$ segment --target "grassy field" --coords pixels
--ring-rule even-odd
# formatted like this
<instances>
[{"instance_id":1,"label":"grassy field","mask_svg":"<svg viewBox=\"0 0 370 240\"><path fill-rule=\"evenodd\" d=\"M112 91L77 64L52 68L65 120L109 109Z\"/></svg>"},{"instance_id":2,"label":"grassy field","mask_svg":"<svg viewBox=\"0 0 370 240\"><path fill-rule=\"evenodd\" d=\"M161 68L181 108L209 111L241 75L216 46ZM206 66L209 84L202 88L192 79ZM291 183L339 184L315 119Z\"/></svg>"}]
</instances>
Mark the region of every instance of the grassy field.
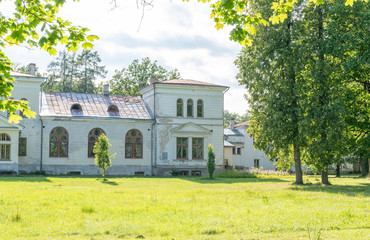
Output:
<instances>
[{"instance_id":1,"label":"grassy field","mask_svg":"<svg viewBox=\"0 0 370 240\"><path fill-rule=\"evenodd\" d=\"M307 185L303 186L292 185L293 177L272 177L241 179L223 179L209 180L197 178L111 178L105 182L97 177L31 177L0 177L0 239L175 239L357 239L370 239L370 180L356 177L331 178L332 186L316 185L321 180L315 176L305 177Z\"/></svg>"}]
</instances>

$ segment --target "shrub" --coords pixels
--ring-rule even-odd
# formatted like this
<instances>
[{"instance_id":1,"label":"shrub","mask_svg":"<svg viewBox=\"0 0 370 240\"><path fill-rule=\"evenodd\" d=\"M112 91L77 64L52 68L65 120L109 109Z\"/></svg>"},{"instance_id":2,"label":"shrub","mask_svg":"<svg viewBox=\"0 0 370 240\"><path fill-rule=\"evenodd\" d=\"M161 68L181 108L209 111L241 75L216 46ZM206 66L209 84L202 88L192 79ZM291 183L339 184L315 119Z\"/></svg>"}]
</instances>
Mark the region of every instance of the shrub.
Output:
<instances>
[{"instance_id":1,"label":"shrub","mask_svg":"<svg viewBox=\"0 0 370 240\"><path fill-rule=\"evenodd\" d=\"M111 158L115 158L115 154L110 154L109 150L109 146L111 146L111 145L108 141L108 139L105 134L101 134L98 139L94 146L93 151L95 155L95 162L97 166L98 166L103 177L105 180L105 174L107 170L111 165Z\"/></svg>"},{"instance_id":2,"label":"shrub","mask_svg":"<svg viewBox=\"0 0 370 240\"><path fill-rule=\"evenodd\" d=\"M209 175L212 180L213 176L215 169L215 154L213 152L213 147L210 143L207 148L208 152L208 156L207 167Z\"/></svg>"}]
</instances>

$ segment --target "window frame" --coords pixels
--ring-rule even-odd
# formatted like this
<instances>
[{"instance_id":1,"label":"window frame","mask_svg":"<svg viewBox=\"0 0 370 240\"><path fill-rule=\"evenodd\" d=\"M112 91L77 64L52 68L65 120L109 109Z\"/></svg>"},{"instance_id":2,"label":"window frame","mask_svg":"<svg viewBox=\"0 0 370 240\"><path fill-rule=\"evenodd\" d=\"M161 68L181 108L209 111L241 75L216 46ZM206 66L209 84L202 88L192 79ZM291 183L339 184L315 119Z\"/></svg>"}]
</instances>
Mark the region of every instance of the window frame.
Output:
<instances>
[{"instance_id":1,"label":"window frame","mask_svg":"<svg viewBox=\"0 0 370 240\"><path fill-rule=\"evenodd\" d=\"M186 116L189 117L194 117L194 101L192 99L188 99L187 102L187 107ZM191 115L188 114L191 113Z\"/></svg>"},{"instance_id":2,"label":"window frame","mask_svg":"<svg viewBox=\"0 0 370 240\"><path fill-rule=\"evenodd\" d=\"M192 159L200 160L204 160L204 138L192 138ZM194 144L194 140L196 139L198 140L201 139L202 141L202 143L200 144ZM194 155L194 147L196 151L195 156ZM201 157L198 156L201 155Z\"/></svg>"},{"instance_id":3,"label":"window frame","mask_svg":"<svg viewBox=\"0 0 370 240\"><path fill-rule=\"evenodd\" d=\"M106 134L104 130L100 128L95 128L91 129L88 135L88 143L87 154L88 158L95 158L95 155L92 150L92 152L91 156L90 154L90 144L94 143L93 144L92 148L93 150L93 148L95 144L98 140L98 138L103 134L107 135ZM100 130L100 135L97 136L95 133L95 130ZM93 137L95 138L95 141L94 142L90 141L90 138Z\"/></svg>"},{"instance_id":4,"label":"window frame","mask_svg":"<svg viewBox=\"0 0 370 240\"><path fill-rule=\"evenodd\" d=\"M5 133L1 133L0 136L0 162L5 161L11 161L11 139L9 135ZM4 152L4 157L2 153L3 153ZM3 151L3 147L5 150ZM8 157L8 158L5 157L9 156Z\"/></svg>"},{"instance_id":5,"label":"window frame","mask_svg":"<svg viewBox=\"0 0 370 240\"><path fill-rule=\"evenodd\" d=\"M25 137L19 137L19 141L18 152L18 156L27 156L27 138ZM24 154L21 152L22 139L23 140L24 140L25 149Z\"/></svg>"},{"instance_id":6,"label":"window frame","mask_svg":"<svg viewBox=\"0 0 370 240\"><path fill-rule=\"evenodd\" d=\"M197 117L199 118L203 118L204 116L204 104L202 99L198 99L197 102ZM201 106L201 116L199 113L199 109Z\"/></svg>"},{"instance_id":7,"label":"window frame","mask_svg":"<svg viewBox=\"0 0 370 240\"><path fill-rule=\"evenodd\" d=\"M258 169L260 168L260 163L259 159L254 159L254 168L259 168ZM257 165L257 167L255 166ZM256 163L257 163L257 164L256 164Z\"/></svg>"},{"instance_id":8,"label":"window frame","mask_svg":"<svg viewBox=\"0 0 370 240\"><path fill-rule=\"evenodd\" d=\"M179 98L178 100L177 98L176 105L176 116L179 117L184 117L184 109L183 105L184 107L183 101L184 103L183 99ZM179 106L181 107L181 111L179 115L179 108L180 110Z\"/></svg>"},{"instance_id":9,"label":"window frame","mask_svg":"<svg viewBox=\"0 0 370 240\"><path fill-rule=\"evenodd\" d=\"M177 137L176 140L176 159L182 160L186 160L190 159L188 157L189 153L188 155L189 148L188 146L189 142L187 137ZM181 139L184 140L184 139L186 140L186 144L184 143L179 143L180 138ZM186 147L186 156L184 157L183 155L184 151L184 147ZM180 146L180 157L178 157L178 149Z\"/></svg>"},{"instance_id":10,"label":"window frame","mask_svg":"<svg viewBox=\"0 0 370 240\"><path fill-rule=\"evenodd\" d=\"M125 158L132 159L143 159L143 134L137 129L131 129L126 133L125 140ZM130 145L131 145L132 152L132 156L128 156L127 153L127 146ZM136 156L136 145L140 145L140 151L141 155L140 156ZM132 136L132 132L134 131L136 131L138 132L137 136ZM132 141L129 144L127 141L131 136ZM140 139L141 142L139 143L136 142L136 139Z\"/></svg>"},{"instance_id":11,"label":"window frame","mask_svg":"<svg viewBox=\"0 0 370 240\"><path fill-rule=\"evenodd\" d=\"M67 130L65 128L58 126L59 127L55 127L50 131L49 138L49 157L54 158L68 158L69 152L69 134ZM52 156L51 149L52 142L56 142L57 146L57 154ZM61 147L63 142L67 143L66 144L66 155L61 155ZM60 128L62 129L62 133L61 134L57 134L53 132ZM52 140L52 136L58 137L56 141ZM66 141L62 141L61 139L64 135L66 137Z\"/></svg>"}]
</instances>

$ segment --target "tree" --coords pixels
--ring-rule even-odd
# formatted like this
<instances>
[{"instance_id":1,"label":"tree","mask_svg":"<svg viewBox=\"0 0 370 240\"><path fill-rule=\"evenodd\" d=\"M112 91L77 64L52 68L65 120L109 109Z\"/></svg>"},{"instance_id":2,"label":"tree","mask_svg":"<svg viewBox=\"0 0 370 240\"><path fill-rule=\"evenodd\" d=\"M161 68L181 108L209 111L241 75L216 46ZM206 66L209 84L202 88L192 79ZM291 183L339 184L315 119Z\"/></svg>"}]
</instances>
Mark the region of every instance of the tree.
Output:
<instances>
[{"instance_id":1,"label":"tree","mask_svg":"<svg viewBox=\"0 0 370 240\"><path fill-rule=\"evenodd\" d=\"M138 91L143 88L149 85L150 78L155 78L159 81L167 80L172 79L177 79L181 78L180 74L177 69L171 70L167 70L163 67L159 65L156 60L152 62L148 57L141 60L141 62L137 59L132 62L128 67L121 70L116 70L114 75L109 82L111 93L117 95L128 95L135 96L140 95ZM102 83L98 92L101 93L102 91Z\"/></svg>"},{"instance_id":2,"label":"tree","mask_svg":"<svg viewBox=\"0 0 370 240\"><path fill-rule=\"evenodd\" d=\"M279 167L290 169L294 163L296 176L295 184L303 184L301 165L301 155L304 144L304 138L301 133L300 124L303 117L301 102L302 88L303 81L298 72L304 67L300 58L301 53L300 48L295 41L300 28L298 20L291 16L298 14L299 8L298 6L293 12L289 13L287 18L281 23L270 26L259 25L256 32L252 39L254 43L252 46L244 48L235 63L239 69L239 73L237 76L239 83L245 85L249 93L248 100L251 114L248 131L254 138L255 146L266 153L270 159L280 159L277 163ZM252 9L261 13L263 17L267 18L274 13L269 7L270 0L260 0L250 5Z\"/></svg>"},{"instance_id":3,"label":"tree","mask_svg":"<svg viewBox=\"0 0 370 240\"><path fill-rule=\"evenodd\" d=\"M235 124L238 124L246 121L249 120L249 114L247 113L243 114L245 115L240 115L236 113L229 112L228 110L224 110L224 128L229 127L229 125L230 121L233 117L235 121Z\"/></svg>"},{"instance_id":4,"label":"tree","mask_svg":"<svg viewBox=\"0 0 370 240\"><path fill-rule=\"evenodd\" d=\"M65 45L69 51L72 50L76 51L80 45L85 49L94 47L91 42L99 38L94 35L87 35L88 29L86 28L73 26L69 21L61 19L58 15L59 11L65 2L64 0L52 0L48 1L44 0L37 1L31 0L16 0L14 3L14 13L13 17L6 17L0 13L0 106L0 110L5 111L7 109L10 115L9 121L17 122L22 118L16 114L16 110L23 111L24 115L28 117L34 117L35 113L30 110L26 103L19 100L10 99L14 79L10 75L12 68L12 64L10 60L4 53L3 49L10 45L21 45L25 44L25 47L32 48L40 48L54 56L57 52L56 47L59 43Z\"/></svg>"},{"instance_id":5,"label":"tree","mask_svg":"<svg viewBox=\"0 0 370 240\"><path fill-rule=\"evenodd\" d=\"M109 142L109 140L104 133L99 136L98 140L95 144L93 150L94 155L95 153L95 163L98 167L104 179L105 179L105 174L107 170L111 165L111 158L115 158L115 154L110 155L109 148L111 145Z\"/></svg>"},{"instance_id":6,"label":"tree","mask_svg":"<svg viewBox=\"0 0 370 240\"><path fill-rule=\"evenodd\" d=\"M105 77L106 73L105 66L100 65L101 59L96 51L84 50L76 56L75 52L68 53L67 51L60 52L58 57L48 65L49 81L44 85L43 89L44 91L61 92L92 93L97 89L93 81L99 77Z\"/></svg>"},{"instance_id":7,"label":"tree","mask_svg":"<svg viewBox=\"0 0 370 240\"><path fill-rule=\"evenodd\" d=\"M213 179L213 175L215 170L215 155L213 151L213 147L210 143L207 148L208 152L208 155L207 168L210 178Z\"/></svg>"}]
</instances>

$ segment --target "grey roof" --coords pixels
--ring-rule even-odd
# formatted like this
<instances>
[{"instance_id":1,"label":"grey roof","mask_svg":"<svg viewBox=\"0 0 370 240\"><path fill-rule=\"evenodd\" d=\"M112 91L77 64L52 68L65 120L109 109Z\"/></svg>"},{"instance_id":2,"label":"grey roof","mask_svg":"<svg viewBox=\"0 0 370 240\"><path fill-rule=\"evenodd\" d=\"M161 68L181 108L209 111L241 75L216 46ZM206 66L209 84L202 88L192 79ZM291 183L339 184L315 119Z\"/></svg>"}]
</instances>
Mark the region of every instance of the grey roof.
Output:
<instances>
[{"instance_id":1,"label":"grey roof","mask_svg":"<svg viewBox=\"0 0 370 240\"><path fill-rule=\"evenodd\" d=\"M100 94L70 93L64 93L42 92L42 107L40 115L43 116L52 116L75 117L92 117L122 119L152 119L141 97L137 96L104 95ZM78 104L82 107L82 111L71 110L72 105ZM118 112L108 111L108 106L117 106Z\"/></svg>"},{"instance_id":2,"label":"grey roof","mask_svg":"<svg viewBox=\"0 0 370 240\"><path fill-rule=\"evenodd\" d=\"M40 76L33 75L24 73L16 72L11 71L10 74L11 76L16 77L16 76L21 77L29 77L40 78Z\"/></svg>"},{"instance_id":3,"label":"grey roof","mask_svg":"<svg viewBox=\"0 0 370 240\"><path fill-rule=\"evenodd\" d=\"M225 128L224 129L224 135L229 136L244 136L241 132L235 129Z\"/></svg>"},{"instance_id":4,"label":"grey roof","mask_svg":"<svg viewBox=\"0 0 370 240\"><path fill-rule=\"evenodd\" d=\"M225 140L224 141L224 147L233 147L235 146L231 143Z\"/></svg>"}]
</instances>

